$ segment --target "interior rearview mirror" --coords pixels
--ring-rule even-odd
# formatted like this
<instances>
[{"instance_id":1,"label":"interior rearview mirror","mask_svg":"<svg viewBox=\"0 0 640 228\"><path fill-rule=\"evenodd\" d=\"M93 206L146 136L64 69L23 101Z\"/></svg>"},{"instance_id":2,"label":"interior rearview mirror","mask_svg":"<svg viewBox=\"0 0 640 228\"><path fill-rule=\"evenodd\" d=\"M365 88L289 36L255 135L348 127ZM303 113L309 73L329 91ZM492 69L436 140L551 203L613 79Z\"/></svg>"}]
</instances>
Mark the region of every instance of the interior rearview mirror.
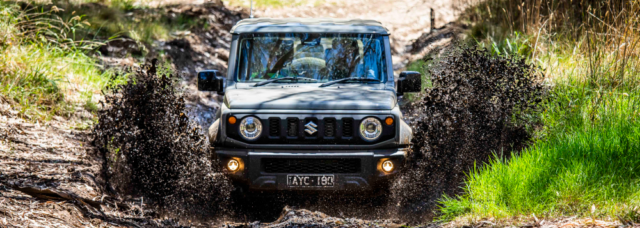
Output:
<instances>
[{"instance_id":1,"label":"interior rearview mirror","mask_svg":"<svg viewBox=\"0 0 640 228\"><path fill-rule=\"evenodd\" d=\"M198 72L198 90L201 91L214 91L219 93L217 94L223 94L224 92L224 77L221 77L218 71L216 70L206 70Z\"/></svg>"},{"instance_id":2,"label":"interior rearview mirror","mask_svg":"<svg viewBox=\"0 0 640 228\"><path fill-rule=\"evenodd\" d=\"M397 94L401 96L402 95L406 92L420 92L422 87L421 82L421 78L422 78L420 73L415 71L402 71L397 81Z\"/></svg>"}]
</instances>

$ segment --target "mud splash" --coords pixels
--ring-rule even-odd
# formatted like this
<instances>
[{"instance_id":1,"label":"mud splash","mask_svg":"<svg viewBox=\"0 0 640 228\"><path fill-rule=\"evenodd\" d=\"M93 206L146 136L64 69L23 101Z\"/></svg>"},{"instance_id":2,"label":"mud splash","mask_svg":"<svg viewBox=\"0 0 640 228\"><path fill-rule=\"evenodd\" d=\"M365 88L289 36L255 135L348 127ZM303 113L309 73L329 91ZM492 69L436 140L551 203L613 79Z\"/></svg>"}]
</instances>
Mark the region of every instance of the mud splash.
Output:
<instances>
[{"instance_id":1,"label":"mud splash","mask_svg":"<svg viewBox=\"0 0 640 228\"><path fill-rule=\"evenodd\" d=\"M156 74L155 62L140 69L127 84L115 88L106 98L105 108L99 113L99 124L94 128L95 144L106 160L104 174L109 186L118 194L143 196L152 201L159 211L183 217L195 218L232 216L237 221L275 221L282 207L302 208L327 212L331 216L357 217L363 219L374 219L396 217L405 222L420 223L431 223L438 200L444 194L452 196L458 193L466 172L488 160L494 151L506 157L510 156L509 151L518 151L526 145L531 136L526 129L536 123L528 118L541 100L542 90L538 69L523 60L491 56L487 51L472 49L461 49L441 59L430 72L434 87L428 90L425 97L411 107L420 117L414 124L414 144L408 158L408 165L392 186L388 207L383 198L370 196L352 197L284 193L274 197L233 191L229 181L212 161L206 138L199 133L198 126L187 118L183 97L177 93L175 83L171 76Z\"/></svg>"},{"instance_id":2,"label":"mud splash","mask_svg":"<svg viewBox=\"0 0 640 228\"><path fill-rule=\"evenodd\" d=\"M524 59L493 56L487 51L470 48L462 48L442 58L431 71L433 87L426 91L426 96L411 108L422 118L415 122L413 145L404 172L395 181L392 187L392 204L397 208L399 217L409 221L426 221L433 218L437 202L443 194L452 196L459 192L467 172L487 161L493 153L508 158L511 152L521 150L532 136L525 130L535 124L530 114L536 111L537 104L541 102L542 90L540 73L536 67L526 63Z\"/></svg>"},{"instance_id":3,"label":"mud splash","mask_svg":"<svg viewBox=\"0 0 640 228\"><path fill-rule=\"evenodd\" d=\"M109 188L117 194L142 196L161 211L180 217L187 215L191 218L210 216L222 213L229 203L231 186L227 178L221 173L217 163L212 162L211 156L205 136L199 133L198 126L189 120L186 114L184 98L176 91L175 79L170 75L156 75L156 60L136 71L134 76L124 85L118 86L105 96L104 108L98 113L99 121L93 130L94 142L105 160L103 174Z\"/></svg>"}]
</instances>

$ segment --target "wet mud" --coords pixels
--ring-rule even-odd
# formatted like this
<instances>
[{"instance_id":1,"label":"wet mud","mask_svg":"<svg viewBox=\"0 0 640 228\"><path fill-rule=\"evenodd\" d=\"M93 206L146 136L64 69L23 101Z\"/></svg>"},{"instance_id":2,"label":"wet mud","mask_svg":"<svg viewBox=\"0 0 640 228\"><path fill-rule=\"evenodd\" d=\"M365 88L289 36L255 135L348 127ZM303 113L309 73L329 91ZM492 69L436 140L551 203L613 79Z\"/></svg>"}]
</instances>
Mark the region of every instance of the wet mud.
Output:
<instances>
[{"instance_id":1,"label":"wet mud","mask_svg":"<svg viewBox=\"0 0 640 228\"><path fill-rule=\"evenodd\" d=\"M258 220L262 225L277 224L286 214L293 213L297 216L295 221L303 221L300 210L319 211L332 218L356 218L365 221L376 221L388 224L423 224L431 222L439 199L445 194L451 196L458 194L466 174L476 165L482 165L495 153L507 160L512 151L518 151L526 146L532 136L528 131L537 121L526 117L533 113L543 96L538 69L523 60L492 56L488 51L471 48L461 48L449 53L436 62L430 72L434 86L425 92L424 98L406 107L417 119L413 120L414 138L408 159L400 176L395 179L391 188L380 193L376 192L345 193L339 192L322 193L314 192L256 192L233 186L223 173L208 148L206 137L200 133L199 126L186 115L184 98L176 90L175 80L168 75L156 75L155 62L137 71L134 78L127 84L113 89L99 114L99 124L94 128L95 144L106 160L103 174L109 186L116 194L144 196L153 202L159 214L167 212L191 218L218 218L247 225ZM323 225L332 224L329 220Z\"/></svg>"},{"instance_id":2,"label":"wet mud","mask_svg":"<svg viewBox=\"0 0 640 228\"><path fill-rule=\"evenodd\" d=\"M232 186L215 161L199 126L206 127L213 122L221 97L212 93L200 92L195 89L195 72L204 69L216 69L225 72L229 55L230 27L242 18L247 17L246 13L226 9L222 4L165 6L153 14L187 17L199 22L206 22L213 26L209 29L196 29L173 35L177 38L147 48L151 57L162 51L173 64L173 75L158 75L155 62L134 72L132 79L127 84L108 90L92 135L94 144L104 162L96 176L95 187L114 201L134 204L142 207L133 214L140 216L139 220L129 218L124 224L143 221L156 226L177 226L201 220L206 227L228 222L240 226L298 227L371 226L393 227L407 224L423 224L431 222L439 199L445 194L452 196L458 193L466 172L488 160L494 152L508 159L512 150L517 151L526 146L531 136L526 129L536 124L535 120L522 118L535 110L535 106L540 100L542 91L535 67L521 60L491 56L485 51L466 49L450 53L438 61L430 71L434 87L426 91L425 98L404 108L413 115L414 143L406 168L386 194L333 192L327 193L299 192L247 192ZM447 25L435 33L422 34L405 52L417 55L424 53L440 53L441 48L431 52L428 46L454 37L464 29ZM125 37L108 43L100 51L105 57L122 58L131 55L137 55L145 48ZM10 134L0 128L0 141L5 141ZM142 220L142 218L164 219L157 222ZM132 15L143 15L143 11Z\"/></svg>"},{"instance_id":3,"label":"wet mud","mask_svg":"<svg viewBox=\"0 0 640 228\"><path fill-rule=\"evenodd\" d=\"M528 117L537 110L537 104L541 102L543 89L539 71L534 65L527 64L523 59L493 56L487 51L474 48L459 48L447 54L438 61L430 71L433 87L427 90L423 99L407 107L417 119L413 123L414 137L407 163L402 173L395 181L391 190L391 201L398 217L406 221L423 222L434 218L437 202L443 195L454 196L459 193L466 174L475 167L480 167L495 154L501 158L508 159L512 151L517 151L525 147L532 135L526 130L536 124L536 120Z\"/></svg>"},{"instance_id":4,"label":"wet mud","mask_svg":"<svg viewBox=\"0 0 640 228\"><path fill-rule=\"evenodd\" d=\"M102 155L105 161L102 174L108 188L115 194L141 196L152 204L157 206L157 212L164 212L178 216L201 217L209 217L223 214L227 208L232 188L227 178L221 174L219 165L212 158L206 138L200 132L197 125L186 116L184 99L176 90L175 79L170 75L156 75L156 60L135 72L135 76L126 84L112 89L111 93L106 95L102 110L98 113L99 119L98 123L94 128L94 144Z\"/></svg>"}]
</instances>

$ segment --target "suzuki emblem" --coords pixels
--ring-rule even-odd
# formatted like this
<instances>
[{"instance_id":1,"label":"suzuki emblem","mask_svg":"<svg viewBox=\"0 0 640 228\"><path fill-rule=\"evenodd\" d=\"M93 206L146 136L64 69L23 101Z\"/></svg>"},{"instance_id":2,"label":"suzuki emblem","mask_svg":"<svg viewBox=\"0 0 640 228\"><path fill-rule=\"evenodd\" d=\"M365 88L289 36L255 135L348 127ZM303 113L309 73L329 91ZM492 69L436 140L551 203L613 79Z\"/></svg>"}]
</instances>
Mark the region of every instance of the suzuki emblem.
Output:
<instances>
[{"instance_id":1,"label":"suzuki emblem","mask_svg":"<svg viewBox=\"0 0 640 228\"><path fill-rule=\"evenodd\" d=\"M305 130L304 131L310 135L312 135L317 132L317 127L318 127L314 122L310 121L305 125L303 126L305 126Z\"/></svg>"}]
</instances>

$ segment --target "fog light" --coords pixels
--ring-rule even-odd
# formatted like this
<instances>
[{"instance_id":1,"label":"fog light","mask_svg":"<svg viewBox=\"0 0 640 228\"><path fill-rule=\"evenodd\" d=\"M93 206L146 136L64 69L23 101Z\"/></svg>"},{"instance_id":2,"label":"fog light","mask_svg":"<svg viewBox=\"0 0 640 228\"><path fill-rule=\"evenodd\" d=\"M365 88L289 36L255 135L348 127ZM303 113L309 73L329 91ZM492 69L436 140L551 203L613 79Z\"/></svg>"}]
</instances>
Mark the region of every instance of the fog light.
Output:
<instances>
[{"instance_id":1,"label":"fog light","mask_svg":"<svg viewBox=\"0 0 640 228\"><path fill-rule=\"evenodd\" d=\"M394 165L392 161L388 160L387 160L382 163L382 167L383 171L388 172L390 172L394 170Z\"/></svg>"},{"instance_id":2,"label":"fog light","mask_svg":"<svg viewBox=\"0 0 640 228\"><path fill-rule=\"evenodd\" d=\"M234 159L230 159L227 164L228 171L229 170L233 172L237 171L239 169L240 165L238 161Z\"/></svg>"}]
</instances>

